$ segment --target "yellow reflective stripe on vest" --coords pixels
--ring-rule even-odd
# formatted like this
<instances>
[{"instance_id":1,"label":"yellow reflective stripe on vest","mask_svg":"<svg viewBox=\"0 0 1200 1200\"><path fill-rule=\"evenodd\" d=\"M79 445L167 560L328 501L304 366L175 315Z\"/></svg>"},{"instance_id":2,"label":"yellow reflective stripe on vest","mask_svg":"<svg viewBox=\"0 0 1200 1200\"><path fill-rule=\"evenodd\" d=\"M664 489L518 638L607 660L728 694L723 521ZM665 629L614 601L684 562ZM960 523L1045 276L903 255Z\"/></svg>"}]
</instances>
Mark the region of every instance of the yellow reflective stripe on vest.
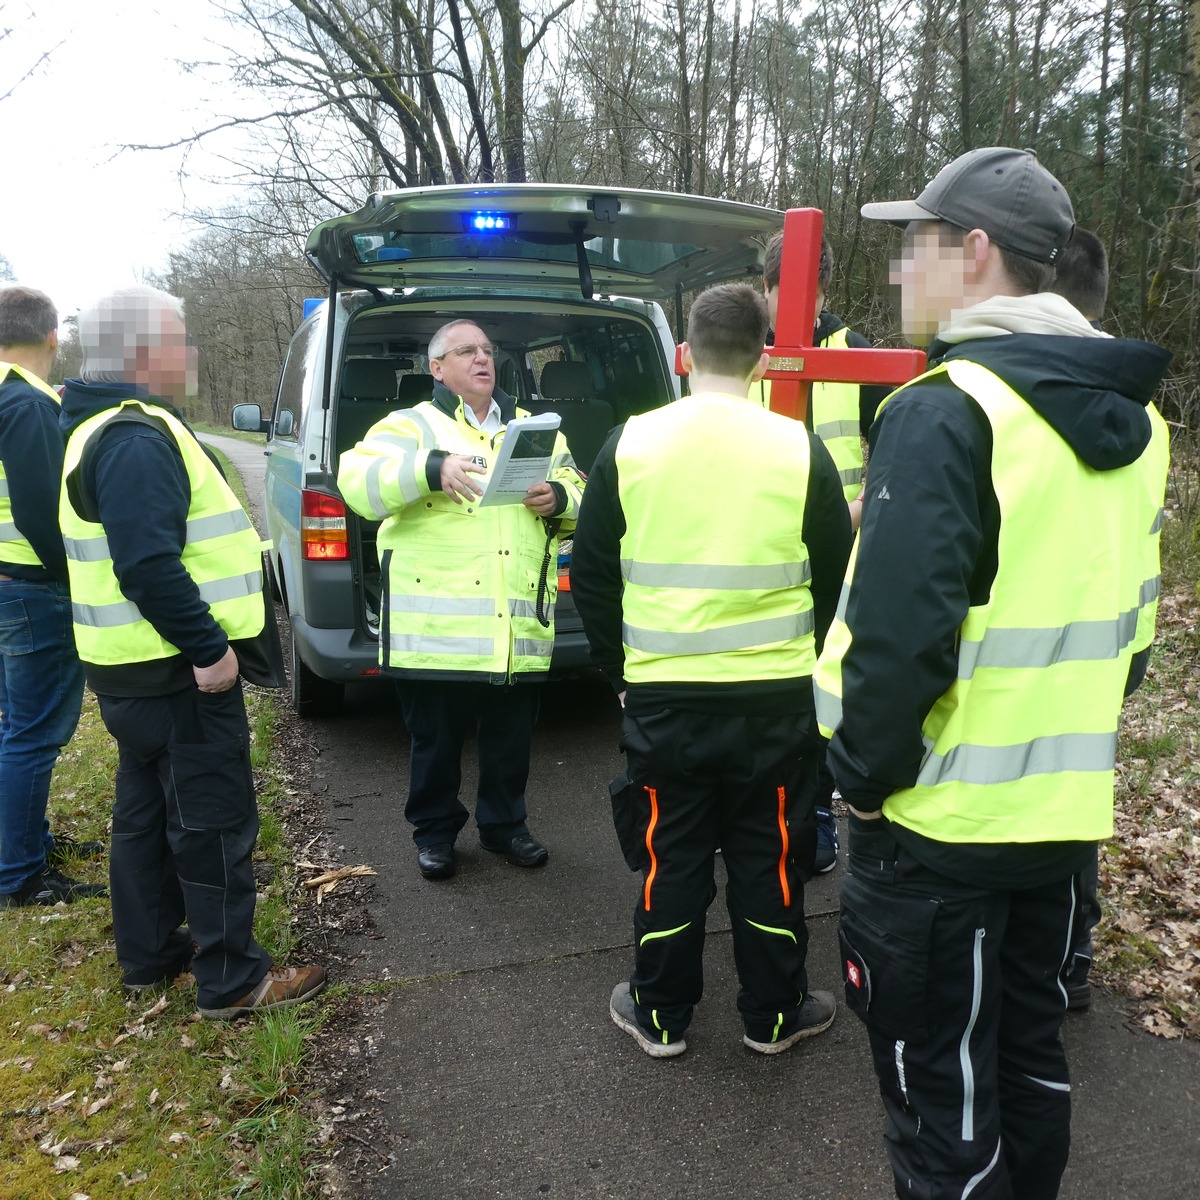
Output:
<instances>
[{"instance_id":1,"label":"yellow reflective stripe on vest","mask_svg":"<svg viewBox=\"0 0 1200 1200\"><path fill-rule=\"evenodd\" d=\"M132 601L125 600L103 605L93 605L72 601L75 624L97 628L113 628L140 623L142 619L140 611ZM255 595L261 591L261 569L239 576L233 576L197 585L200 596L211 607L228 600Z\"/></svg>"},{"instance_id":2,"label":"yellow reflective stripe on vest","mask_svg":"<svg viewBox=\"0 0 1200 1200\"><path fill-rule=\"evenodd\" d=\"M961 639L957 674L960 679L970 679L977 667L995 667L1035 669L1049 667L1061 662L1114 659L1129 646L1136 631L1139 609L1135 607L1111 621L1078 621L1065 626L1037 629L989 628L981 641Z\"/></svg>"},{"instance_id":3,"label":"yellow reflective stripe on vest","mask_svg":"<svg viewBox=\"0 0 1200 1200\"><path fill-rule=\"evenodd\" d=\"M388 640L389 649L395 652L445 657L463 657L488 658L494 653L494 639L404 634L392 634Z\"/></svg>"},{"instance_id":4,"label":"yellow reflective stripe on vest","mask_svg":"<svg viewBox=\"0 0 1200 1200\"><path fill-rule=\"evenodd\" d=\"M628 648L649 654L673 656L712 655L767 646L803 638L813 633L815 626L812 610L794 615L730 625L694 632L680 632L657 629L639 628L623 622L623 641Z\"/></svg>"},{"instance_id":5,"label":"yellow reflective stripe on vest","mask_svg":"<svg viewBox=\"0 0 1200 1200\"><path fill-rule=\"evenodd\" d=\"M621 573L625 583L639 586L689 589L732 590L790 588L808 584L811 580L811 568L808 561L790 563L753 565L644 563L622 558Z\"/></svg>"},{"instance_id":6,"label":"yellow reflective stripe on vest","mask_svg":"<svg viewBox=\"0 0 1200 1200\"><path fill-rule=\"evenodd\" d=\"M1014 782L1032 776L1070 772L1090 772L1111 773L1116 754L1117 733L1075 733L1046 736L1016 745L996 746L960 743L944 756L934 753L928 755L918 775L918 785L929 786L951 782L986 785Z\"/></svg>"},{"instance_id":7,"label":"yellow reflective stripe on vest","mask_svg":"<svg viewBox=\"0 0 1200 1200\"><path fill-rule=\"evenodd\" d=\"M389 594L388 601L389 611L393 613L420 613L446 616L473 617L494 615L496 608L495 602L487 598L445 597L412 594L400 595Z\"/></svg>"}]
</instances>

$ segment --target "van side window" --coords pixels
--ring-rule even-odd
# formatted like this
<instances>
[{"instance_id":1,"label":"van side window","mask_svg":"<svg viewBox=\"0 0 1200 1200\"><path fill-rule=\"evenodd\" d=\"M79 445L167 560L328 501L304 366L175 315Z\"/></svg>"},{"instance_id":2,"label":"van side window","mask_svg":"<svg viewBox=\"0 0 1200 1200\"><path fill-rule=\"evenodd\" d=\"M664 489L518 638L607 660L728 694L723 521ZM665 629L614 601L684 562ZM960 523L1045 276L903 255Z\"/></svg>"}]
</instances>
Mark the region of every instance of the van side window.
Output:
<instances>
[{"instance_id":1,"label":"van side window","mask_svg":"<svg viewBox=\"0 0 1200 1200\"><path fill-rule=\"evenodd\" d=\"M273 419L273 437L277 439L295 440L299 438L301 413L309 367L310 352L319 326L319 321L313 321L300 329L292 340L282 374Z\"/></svg>"}]
</instances>

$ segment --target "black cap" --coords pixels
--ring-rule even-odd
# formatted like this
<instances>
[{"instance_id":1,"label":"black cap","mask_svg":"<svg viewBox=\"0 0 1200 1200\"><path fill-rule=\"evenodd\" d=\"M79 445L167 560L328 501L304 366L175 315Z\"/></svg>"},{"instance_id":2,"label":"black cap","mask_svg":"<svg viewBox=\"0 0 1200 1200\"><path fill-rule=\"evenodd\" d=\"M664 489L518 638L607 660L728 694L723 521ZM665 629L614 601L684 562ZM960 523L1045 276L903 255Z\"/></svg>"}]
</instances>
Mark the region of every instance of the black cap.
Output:
<instances>
[{"instance_id":1,"label":"black cap","mask_svg":"<svg viewBox=\"0 0 1200 1200\"><path fill-rule=\"evenodd\" d=\"M968 152L944 167L915 200L865 204L861 210L862 217L905 226L912 221L941 219L968 230L983 229L997 245L1039 262L1052 263L1070 240L1075 226L1072 206L1064 187L1038 162L1035 151L990 146Z\"/></svg>"}]
</instances>

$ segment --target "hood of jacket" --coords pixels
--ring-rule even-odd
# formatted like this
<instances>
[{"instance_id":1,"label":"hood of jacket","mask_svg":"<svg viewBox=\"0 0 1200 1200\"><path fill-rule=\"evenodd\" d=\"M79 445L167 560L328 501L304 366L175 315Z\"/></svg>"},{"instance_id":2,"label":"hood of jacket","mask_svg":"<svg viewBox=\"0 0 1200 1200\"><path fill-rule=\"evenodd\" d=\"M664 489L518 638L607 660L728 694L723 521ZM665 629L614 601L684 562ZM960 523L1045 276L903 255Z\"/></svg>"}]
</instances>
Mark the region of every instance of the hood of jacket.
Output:
<instances>
[{"instance_id":1,"label":"hood of jacket","mask_svg":"<svg viewBox=\"0 0 1200 1200\"><path fill-rule=\"evenodd\" d=\"M975 362L996 374L1029 404L1090 468L1101 470L1117 469L1135 462L1151 439L1151 424L1146 410L1171 361L1171 353L1146 341L1115 338L1093 328L1073 306L1057 295L1044 293L1020 297L997 296L955 313L930 346L930 365L960 358Z\"/></svg>"},{"instance_id":2,"label":"hood of jacket","mask_svg":"<svg viewBox=\"0 0 1200 1200\"><path fill-rule=\"evenodd\" d=\"M75 428L93 416L131 398L135 398L165 409L177 418L184 419L167 399L150 396L145 387L126 382L110 383L87 383L80 379L67 379L64 386L60 424L64 437L69 437Z\"/></svg>"}]
</instances>

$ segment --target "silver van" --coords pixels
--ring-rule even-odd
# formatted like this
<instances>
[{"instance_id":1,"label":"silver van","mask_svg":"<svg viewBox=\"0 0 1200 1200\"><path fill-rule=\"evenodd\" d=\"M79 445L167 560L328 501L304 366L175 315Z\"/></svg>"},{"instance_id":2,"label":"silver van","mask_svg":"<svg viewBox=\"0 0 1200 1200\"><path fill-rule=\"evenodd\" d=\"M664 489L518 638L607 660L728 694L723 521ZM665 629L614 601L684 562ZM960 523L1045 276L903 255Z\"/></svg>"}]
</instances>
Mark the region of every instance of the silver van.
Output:
<instances>
[{"instance_id":1,"label":"silver van","mask_svg":"<svg viewBox=\"0 0 1200 1200\"><path fill-rule=\"evenodd\" d=\"M235 428L268 431L265 511L274 584L290 616L293 708L302 715L326 715L338 709L346 682L376 677L381 579L375 540L378 525L347 510L335 485L339 457L390 411L431 398L426 350L433 331L456 316L476 321L495 343L497 384L528 411L556 411L576 462L585 474L612 426L678 397L674 338L663 307L672 308L679 328L685 292L758 271L766 239L782 225L782 212L728 201L626 189L530 184L426 187L371 196L362 210L321 223L309 235L305 253L329 283L328 298L304 319L289 345L273 410L266 417L255 403L234 407ZM552 671L566 673L588 666L587 645L569 591L569 542L562 543Z\"/></svg>"}]
</instances>

